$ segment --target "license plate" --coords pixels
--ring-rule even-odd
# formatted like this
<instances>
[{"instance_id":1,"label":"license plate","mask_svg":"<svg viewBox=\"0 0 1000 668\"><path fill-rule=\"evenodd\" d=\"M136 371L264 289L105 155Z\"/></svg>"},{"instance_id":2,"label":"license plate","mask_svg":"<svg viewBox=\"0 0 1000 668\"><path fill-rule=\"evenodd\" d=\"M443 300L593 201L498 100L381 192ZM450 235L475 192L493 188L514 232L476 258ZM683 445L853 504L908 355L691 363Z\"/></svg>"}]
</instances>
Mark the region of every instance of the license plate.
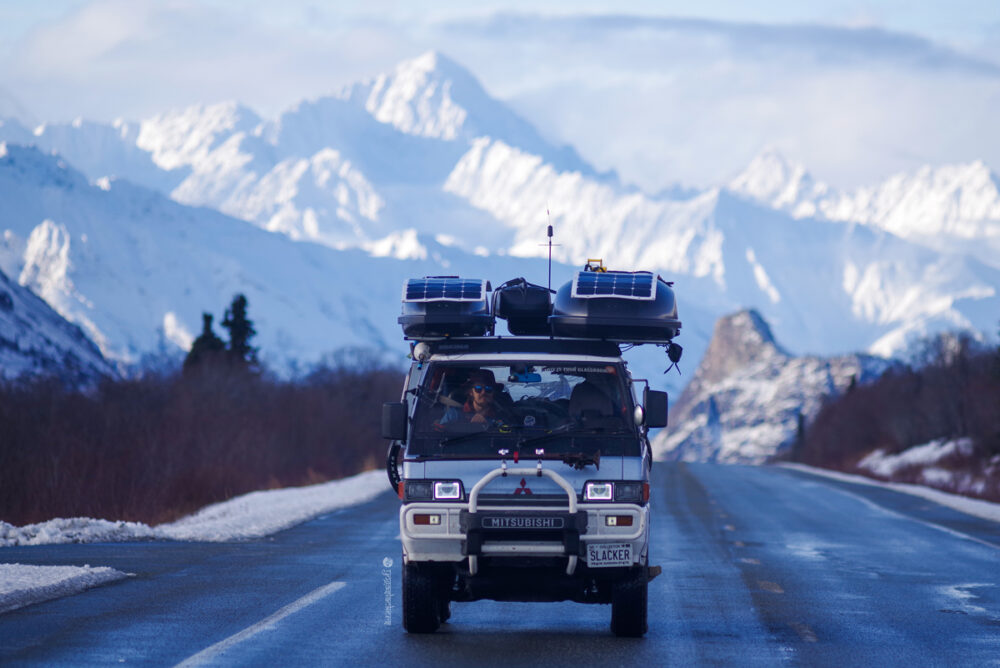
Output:
<instances>
[{"instance_id":1,"label":"license plate","mask_svg":"<svg viewBox=\"0 0 1000 668\"><path fill-rule=\"evenodd\" d=\"M481 525L483 529L534 529L547 530L560 529L564 528L564 520L560 517L530 516L487 516L482 518Z\"/></svg>"},{"instance_id":2,"label":"license plate","mask_svg":"<svg viewBox=\"0 0 1000 668\"><path fill-rule=\"evenodd\" d=\"M606 567L629 566L633 565L632 552L632 546L628 543L592 543L587 545L587 563L588 567Z\"/></svg>"}]
</instances>

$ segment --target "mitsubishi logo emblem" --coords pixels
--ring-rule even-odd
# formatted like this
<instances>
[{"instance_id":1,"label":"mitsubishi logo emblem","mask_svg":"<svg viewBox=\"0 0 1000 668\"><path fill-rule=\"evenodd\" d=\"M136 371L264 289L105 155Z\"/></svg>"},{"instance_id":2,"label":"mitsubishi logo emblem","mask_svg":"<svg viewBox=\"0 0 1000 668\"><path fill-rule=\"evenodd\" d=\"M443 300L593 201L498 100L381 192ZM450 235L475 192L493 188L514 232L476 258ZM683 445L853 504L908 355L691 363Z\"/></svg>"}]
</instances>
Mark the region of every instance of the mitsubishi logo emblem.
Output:
<instances>
[{"instance_id":1,"label":"mitsubishi logo emblem","mask_svg":"<svg viewBox=\"0 0 1000 668\"><path fill-rule=\"evenodd\" d=\"M514 495L525 494L529 495L533 492L527 487L525 478L520 479L520 486L513 491Z\"/></svg>"}]
</instances>

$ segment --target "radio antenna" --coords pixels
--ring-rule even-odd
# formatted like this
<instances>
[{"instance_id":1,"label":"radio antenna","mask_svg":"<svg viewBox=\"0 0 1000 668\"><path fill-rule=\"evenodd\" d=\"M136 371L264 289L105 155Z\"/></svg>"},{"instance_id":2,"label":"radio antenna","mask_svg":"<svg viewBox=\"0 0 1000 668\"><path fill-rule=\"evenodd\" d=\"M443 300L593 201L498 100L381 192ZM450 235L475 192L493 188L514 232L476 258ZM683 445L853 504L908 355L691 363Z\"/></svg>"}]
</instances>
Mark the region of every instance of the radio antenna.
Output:
<instances>
[{"instance_id":1,"label":"radio antenna","mask_svg":"<svg viewBox=\"0 0 1000 668\"><path fill-rule=\"evenodd\" d=\"M547 227L548 247L548 282L547 287L550 293L552 292L551 287L552 250L553 245L558 246L560 244L553 244L553 227L551 223L551 215L547 206L546 212L549 222ZM544 246L546 244L540 244L540 246Z\"/></svg>"},{"instance_id":2,"label":"radio antenna","mask_svg":"<svg viewBox=\"0 0 1000 668\"><path fill-rule=\"evenodd\" d=\"M552 254L553 225L549 224L547 228L548 246L548 283L547 287L551 294L551 276ZM547 216L549 213L548 208L547 210Z\"/></svg>"}]
</instances>

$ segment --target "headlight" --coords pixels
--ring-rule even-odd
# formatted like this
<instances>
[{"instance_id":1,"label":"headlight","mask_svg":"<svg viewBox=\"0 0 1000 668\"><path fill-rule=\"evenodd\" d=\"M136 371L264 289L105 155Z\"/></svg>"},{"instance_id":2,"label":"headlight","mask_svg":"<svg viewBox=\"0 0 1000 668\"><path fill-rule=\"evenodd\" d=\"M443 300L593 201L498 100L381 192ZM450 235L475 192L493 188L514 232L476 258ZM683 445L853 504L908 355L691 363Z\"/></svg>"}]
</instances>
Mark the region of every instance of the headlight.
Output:
<instances>
[{"instance_id":1,"label":"headlight","mask_svg":"<svg viewBox=\"0 0 1000 668\"><path fill-rule=\"evenodd\" d=\"M464 495L461 481L406 480L404 484L405 501L452 500L461 500Z\"/></svg>"},{"instance_id":2,"label":"headlight","mask_svg":"<svg viewBox=\"0 0 1000 668\"><path fill-rule=\"evenodd\" d=\"M434 482L434 499L462 499L462 490L461 483L457 481L450 481L446 482Z\"/></svg>"},{"instance_id":3,"label":"headlight","mask_svg":"<svg viewBox=\"0 0 1000 668\"><path fill-rule=\"evenodd\" d=\"M405 496L407 500L428 500L432 498L432 485L431 481L421 481L405 481Z\"/></svg>"},{"instance_id":4,"label":"headlight","mask_svg":"<svg viewBox=\"0 0 1000 668\"><path fill-rule=\"evenodd\" d=\"M629 502L638 503L642 501L643 491L643 484L640 482L620 482L615 487L615 493L614 497L616 501L623 502Z\"/></svg>"},{"instance_id":5,"label":"headlight","mask_svg":"<svg viewBox=\"0 0 1000 668\"><path fill-rule=\"evenodd\" d=\"M614 486L611 482L588 482L585 486L585 491L584 496L587 501L612 501Z\"/></svg>"}]
</instances>

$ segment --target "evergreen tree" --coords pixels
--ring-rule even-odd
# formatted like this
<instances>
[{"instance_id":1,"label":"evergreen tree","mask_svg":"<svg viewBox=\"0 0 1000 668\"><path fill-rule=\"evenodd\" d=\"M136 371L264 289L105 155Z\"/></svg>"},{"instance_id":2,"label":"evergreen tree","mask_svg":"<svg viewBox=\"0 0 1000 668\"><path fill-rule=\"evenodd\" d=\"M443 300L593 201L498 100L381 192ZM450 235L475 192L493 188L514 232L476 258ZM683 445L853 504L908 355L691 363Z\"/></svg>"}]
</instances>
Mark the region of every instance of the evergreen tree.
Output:
<instances>
[{"instance_id":1,"label":"evergreen tree","mask_svg":"<svg viewBox=\"0 0 1000 668\"><path fill-rule=\"evenodd\" d=\"M805 418L801 411L797 411L796 437L794 441L790 458L791 461L800 461L806 440L806 435Z\"/></svg>"},{"instance_id":2,"label":"evergreen tree","mask_svg":"<svg viewBox=\"0 0 1000 668\"><path fill-rule=\"evenodd\" d=\"M212 329L213 316L208 313L203 313L203 329L200 335L195 339L189 352L184 361L184 368L188 369L203 361L212 357L224 351L225 345L221 338L216 335Z\"/></svg>"},{"instance_id":3,"label":"evergreen tree","mask_svg":"<svg viewBox=\"0 0 1000 668\"><path fill-rule=\"evenodd\" d=\"M230 342L227 349L233 360L248 364L256 364L257 348L250 346L250 341L256 334L252 321L247 318L247 300L245 296L237 293L230 306L226 311L221 325L228 330Z\"/></svg>"}]
</instances>

